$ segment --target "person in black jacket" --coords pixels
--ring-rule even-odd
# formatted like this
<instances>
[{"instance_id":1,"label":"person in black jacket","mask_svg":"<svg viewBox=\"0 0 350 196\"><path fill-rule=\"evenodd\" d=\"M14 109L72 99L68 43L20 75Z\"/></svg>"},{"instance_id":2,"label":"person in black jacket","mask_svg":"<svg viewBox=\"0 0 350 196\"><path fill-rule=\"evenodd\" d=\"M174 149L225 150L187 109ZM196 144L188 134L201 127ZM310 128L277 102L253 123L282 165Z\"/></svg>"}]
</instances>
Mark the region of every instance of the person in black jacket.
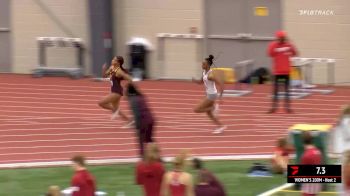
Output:
<instances>
[{"instance_id":1,"label":"person in black jacket","mask_svg":"<svg viewBox=\"0 0 350 196\"><path fill-rule=\"evenodd\" d=\"M146 100L144 96L137 88L134 84L130 83L127 87L126 93L129 103L131 109L134 116L135 126L137 130L137 134L139 142L140 154L142 158L144 155L144 144L153 142L153 137L154 119L151 111L146 102Z\"/></svg>"}]
</instances>

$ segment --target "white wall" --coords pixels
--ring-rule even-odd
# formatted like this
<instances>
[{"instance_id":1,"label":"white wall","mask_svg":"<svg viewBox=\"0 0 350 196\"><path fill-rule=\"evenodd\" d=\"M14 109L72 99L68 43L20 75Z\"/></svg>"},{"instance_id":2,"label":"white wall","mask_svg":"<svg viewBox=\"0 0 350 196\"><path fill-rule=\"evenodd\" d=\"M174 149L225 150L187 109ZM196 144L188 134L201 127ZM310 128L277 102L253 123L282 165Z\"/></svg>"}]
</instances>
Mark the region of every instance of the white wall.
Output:
<instances>
[{"instance_id":1,"label":"white wall","mask_svg":"<svg viewBox=\"0 0 350 196\"><path fill-rule=\"evenodd\" d=\"M336 58L336 82L350 82L350 4L350 0L291 0L293 1L284 0L284 26L291 38L295 43L300 52L300 55L304 57ZM327 73L324 65L317 64L315 68L314 77L316 83L323 83L327 80L325 77ZM317 15L300 15L299 10L327 10L334 11L334 15L323 16Z\"/></svg>"},{"instance_id":2,"label":"white wall","mask_svg":"<svg viewBox=\"0 0 350 196\"><path fill-rule=\"evenodd\" d=\"M88 1L84 0L14 0L12 3L12 14L13 62L13 70L17 73L29 73L38 63L38 47L36 41L36 37L47 36L69 37L65 31L50 18L46 12L39 6L38 2L41 2L48 7L50 13L54 15L75 37L79 37L83 39L87 48L89 49L90 45L88 13L87 12ZM76 56L74 48L54 48L56 49L50 48L47 53L48 55L47 62L49 66L56 66L60 67L65 66L76 65ZM89 52L87 52L85 63L90 66L90 57Z\"/></svg>"},{"instance_id":3,"label":"white wall","mask_svg":"<svg viewBox=\"0 0 350 196\"><path fill-rule=\"evenodd\" d=\"M157 42L156 33L189 33L190 27L197 27L199 33L202 33L202 0L115 0L114 4L117 9L115 9L115 18L117 18L115 26L117 37L116 42L118 54L127 55L128 51L125 43L132 37L142 37L150 40L153 45L157 48ZM194 40L180 41L171 41L166 41L166 55L167 61L163 64L158 61L157 57L158 51L156 50L151 53L149 61L150 69L150 74L154 77L159 76L161 70L160 66L166 66L167 70L164 76L173 77L175 76L188 77L198 74L198 68L200 65L200 60L197 55L201 55L196 48L196 43Z\"/></svg>"},{"instance_id":4,"label":"white wall","mask_svg":"<svg viewBox=\"0 0 350 196\"><path fill-rule=\"evenodd\" d=\"M336 82L350 81L350 0L283 0L283 25L300 52L301 56L308 57L318 57L333 58L337 59L336 68ZM199 34L203 34L203 0L114 0L114 17L116 38L115 42L118 55L128 56L128 51L125 43L133 36L143 37L150 40L157 49L156 33L189 33L190 27L197 27ZM12 11L12 19L13 57L14 71L18 73L28 73L37 64L38 58L37 44L35 38L39 36L68 36L46 13L38 4L38 0L14 0L11 7ZM201 48L196 48L196 41L177 41L171 40L166 43L166 54L167 61L163 63L159 62L157 58L158 51L156 50L151 53L149 61L151 76L156 77L160 75L161 66L165 66L167 71L162 76L180 76L188 78L198 73L202 54ZM85 39L88 50L85 61L88 66L91 62L89 52L90 44L89 25L87 9L88 0L41 0L60 21L76 36ZM50 66L72 65L76 62L72 49L50 49L48 55L48 62ZM334 10L334 16L301 16L298 11L307 9ZM320 67L315 70L314 78L316 82L325 82L325 69Z\"/></svg>"},{"instance_id":5,"label":"white wall","mask_svg":"<svg viewBox=\"0 0 350 196\"><path fill-rule=\"evenodd\" d=\"M334 58L337 60L336 67L336 82L343 82L350 81L350 17L350 0L283 0L283 25L292 40L296 45L302 57L315 57ZM119 53L127 56L127 51L124 43L133 36L137 36L144 37L150 40L153 44L157 44L156 34L161 32L178 33L188 33L191 26L198 27L199 33L203 33L203 9L203 0L193 0L189 1L183 0L115 0L115 4L119 8L116 10L117 22L117 48ZM175 41L169 41L166 45L167 54L166 52L167 61L163 64L157 60L156 56L158 51L154 51L151 56L150 63L153 77L158 75L159 67L162 66L169 68L165 75L180 75L186 78L198 72L197 66L200 62L196 55L202 55L201 50L196 50L195 42ZM299 15L299 10L308 10L313 10L317 9L326 10L334 10L334 16L303 16ZM317 83L322 83L326 81L326 70L324 65L316 66L314 74L314 81Z\"/></svg>"}]
</instances>

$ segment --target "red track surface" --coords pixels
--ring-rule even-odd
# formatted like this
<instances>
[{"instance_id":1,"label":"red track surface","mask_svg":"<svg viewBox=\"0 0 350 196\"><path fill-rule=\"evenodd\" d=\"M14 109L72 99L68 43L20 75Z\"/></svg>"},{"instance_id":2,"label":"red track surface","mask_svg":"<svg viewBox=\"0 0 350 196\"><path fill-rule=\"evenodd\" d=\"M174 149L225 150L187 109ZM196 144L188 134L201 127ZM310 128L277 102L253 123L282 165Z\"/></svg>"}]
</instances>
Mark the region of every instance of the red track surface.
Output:
<instances>
[{"instance_id":1,"label":"red track surface","mask_svg":"<svg viewBox=\"0 0 350 196\"><path fill-rule=\"evenodd\" d=\"M68 160L73 154L82 153L86 155L91 159L127 158L137 157L137 145L133 130L120 128L124 123L119 120L111 121L109 112L99 108L96 103L104 96L109 93L109 82L93 82L89 80L72 80L65 78L48 78L34 79L29 76L19 75L0 75L0 163L9 163ZM212 135L211 131L215 128L204 114L193 114L192 109L203 97L204 92L201 86L184 82L147 81L139 84L146 95L157 119L156 138L162 148L162 156L172 156L182 149L190 149L192 154L204 156L225 155L270 154L274 146L276 139L286 135L288 127L297 123L334 123L341 106L349 102L350 88L338 88L333 95L313 95L303 99L293 101L293 108L296 114L286 114L282 111L277 114L269 115L265 113L270 108L269 86L258 86L254 88L254 93L248 96L233 98L225 98L220 110L221 120L230 127L221 135ZM127 103L123 100L121 105L123 111L129 111Z\"/></svg>"}]
</instances>

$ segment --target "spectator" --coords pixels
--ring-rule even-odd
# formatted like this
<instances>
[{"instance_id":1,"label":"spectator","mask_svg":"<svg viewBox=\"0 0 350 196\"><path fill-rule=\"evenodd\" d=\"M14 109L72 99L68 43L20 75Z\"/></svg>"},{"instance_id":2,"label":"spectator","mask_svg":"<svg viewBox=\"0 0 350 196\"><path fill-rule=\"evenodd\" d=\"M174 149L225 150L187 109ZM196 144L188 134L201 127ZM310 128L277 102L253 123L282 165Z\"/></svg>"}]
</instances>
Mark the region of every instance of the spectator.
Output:
<instances>
[{"instance_id":1,"label":"spectator","mask_svg":"<svg viewBox=\"0 0 350 196\"><path fill-rule=\"evenodd\" d=\"M204 171L199 171L198 174L198 182L195 188L195 195L198 196L221 196L224 194L220 187L212 183L212 177L214 176L211 176L210 172Z\"/></svg>"},{"instance_id":2,"label":"spectator","mask_svg":"<svg viewBox=\"0 0 350 196\"><path fill-rule=\"evenodd\" d=\"M175 158L174 163L174 170L168 172L164 175L162 184L161 193L162 196L194 196L194 191L192 175L184 171L186 155L186 153L182 153Z\"/></svg>"},{"instance_id":3,"label":"spectator","mask_svg":"<svg viewBox=\"0 0 350 196\"><path fill-rule=\"evenodd\" d=\"M206 189L207 187L211 187L216 189L218 192L217 196L224 196L226 195L225 190L222 184L212 173L205 168L204 169L203 164L201 160L197 158L194 159L193 160L193 165L194 169L198 171L199 177L199 179L200 183L204 186L202 186L199 184L200 186L197 185L196 188L196 195L198 195L197 192L197 188L202 187L205 187L199 189ZM207 184L209 185L206 185Z\"/></svg>"},{"instance_id":4,"label":"spectator","mask_svg":"<svg viewBox=\"0 0 350 196\"><path fill-rule=\"evenodd\" d=\"M343 107L343 109L341 115L340 119L341 117L341 119L346 118L350 118L350 104L346 105Z\"/></svg>"},{"instance_id":5,"label":"spectator","mask_svg":"<svg viewBox=\"0 0 350 196\"><path fill-rule=\"evenodd\" d=\"M344 126L346 127L350 127L350 104L343 106L340 116L339 116L337 121L336 124L337 126L344 127Z\"/></svg>"},{"instance_id":6,"label":"spectator","mask_svg":"<svg viewBox=\"0 0 350 196\"><path fill-rule=\"evenodd\" d=\"M94 178L86 168L85 159L83 156L75 156L71 159L73 163L73 168L75 172L74 176L72 177L71 186L73 187L77 187L78 190L74 192L72 196L94 196L96 188L95 187L95 182Z\"/></svg>"},{"instance_id":7,"label":"spectator","mask_svg":"<svg viewBox=\"0 0 350 196\"><path fill-rule=\"evenodd\" d=\"M350 104L348 104L343 107L340 115L337 120L337 122L332 135L333 135L333 140L332 142L334 147L333 151L338 154L342 155L345 151L350 151ZM343 155L340 162L344 163L344 159L347 156Z\"/></svg>"},{"instance_id":8,"label":"spectator","mask_svg":"<svg viewBox=\"0 0 350 196\"><path fill-rule=\"evenodd\" d=\"M346 155L344 164L343 165L343 189L344 195L348 196L349 194L350 196L350 151L346 151L345 155Z\"/></svg>"},{"instance_id":9,"label":"spectator","mask_svg":"<svg viewBox=\"0 0 350 196\"><path fill-rule=\"evenodd\" d=\"M50 186L47 193L46 192L46 196L61 196L60 188L57 186Z\"/></svg>"},{"instance_id":10,"label":"spectator","mask_svg":"<svg viewBox=\"0 0 350 196\"><path fill-rule=\"evenodd\" d=\"M162 179L165 172L165 170L161 162L160 161L159 150L157 145L153 143L148 143L145 155L145 159L137 164L136 171L136 182L138 185L142 185L144 190L144 195L149 196L158 196L160 195L160 191Z\"/></svg>"},{"instance_id":11,"label":"spectator","mask_svg":"<svg viewBox=\"0 0 350 196\"><path fill-rule=\"evenodd\" d=\"M316 147L313 145L312 136L308 131L303 134L304 152L301 158L301 164L306 165L318 165L322 163L322 159L320 150ZM318 183L303 183L301 187L303 195L304 196L315 196L321 191L322 187L322 185Z\"/></svg>"},{"instance_id":12,"label":"spectator","mask_svg":"<svg viewBox=\"0 0 350 196\"><path fill-rule=\"evenodd\" d=\"M150 143L153 142L153 137L154 119L151 111L147 104L145 96L138 90L134 84L129 84L126 91L127 91L126 95L127 95L129 101L130 107L132 110L134 117L135 124L136 126L139 143L140 153L141 157L145 156L144 155L144 144Z\"/></svg>"},{"instance_id":13,"label":"spectator","mask_svg":"<svg viewBox=\"0 0 350 196\"><path fill-rule=\"evenodd\" d=\"M274 153L272 160L272 170L274 173L281 174L285 173L287 170L287 166L289 162L289 154L292 150L292 149L285 138L282 138L277 141L277 146Z\"/></svg>"}]
</instances>

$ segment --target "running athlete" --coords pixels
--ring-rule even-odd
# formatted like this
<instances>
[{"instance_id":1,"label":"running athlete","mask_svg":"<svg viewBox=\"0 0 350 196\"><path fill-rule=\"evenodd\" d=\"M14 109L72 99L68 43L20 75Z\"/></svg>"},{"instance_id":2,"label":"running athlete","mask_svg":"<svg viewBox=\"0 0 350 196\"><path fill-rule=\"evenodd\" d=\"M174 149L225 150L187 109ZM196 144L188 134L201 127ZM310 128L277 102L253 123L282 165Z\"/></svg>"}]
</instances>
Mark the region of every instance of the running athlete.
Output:
<instances>
[{"instance_id":1,"label":"running athlete","mask_svg":"<svg viewBox=\"0 0 350 196\"><path fill-rule=\"evenodd\" d=\"M217 117L218 109L218 104L215 104L215 102L218 97L218 91L216 87L216 83L220 88L220 99L222 96L223 91L223 87L222 83L219 78L213 71L211 67L213 63L214 56L213 55L209 55L209 57L205 59L206 60L202 63L203 75L201 80L192 79L193 82L200 84L204 83L206 90L206 98L205 98L194 108L194 112L197 113L207 113L208 117L217 125L220 126L216 129L215 129L213 133L216 134L222 133L227 127L228 126L225 126L219 121Z\"/></svg>"},{"instance_id":2,"label":"running athlete","mask_svg":"<svg viewBox=\"0 0 350 196\"><path fill-rule=\"evenodd\" d=\"M120 106L120 100L123 95L123 88L121 84L122 79L123 80L127 80L129 83L132 82L132 78L128 75L126 70L123 67L124 60L122 56L118 56L113 58L111 62L111 66L107 69L106 63L103 67L103 77L109 77L111 82L111 93L99 102L99 106L105 109L112 111L112 113L111 120L115 119L119 116L124 120L129 122L125 127L125 128L130 127L134 124L134 121L130 120L125 114L121 112L119 108Z\"/></svg>"}]
</instances>

